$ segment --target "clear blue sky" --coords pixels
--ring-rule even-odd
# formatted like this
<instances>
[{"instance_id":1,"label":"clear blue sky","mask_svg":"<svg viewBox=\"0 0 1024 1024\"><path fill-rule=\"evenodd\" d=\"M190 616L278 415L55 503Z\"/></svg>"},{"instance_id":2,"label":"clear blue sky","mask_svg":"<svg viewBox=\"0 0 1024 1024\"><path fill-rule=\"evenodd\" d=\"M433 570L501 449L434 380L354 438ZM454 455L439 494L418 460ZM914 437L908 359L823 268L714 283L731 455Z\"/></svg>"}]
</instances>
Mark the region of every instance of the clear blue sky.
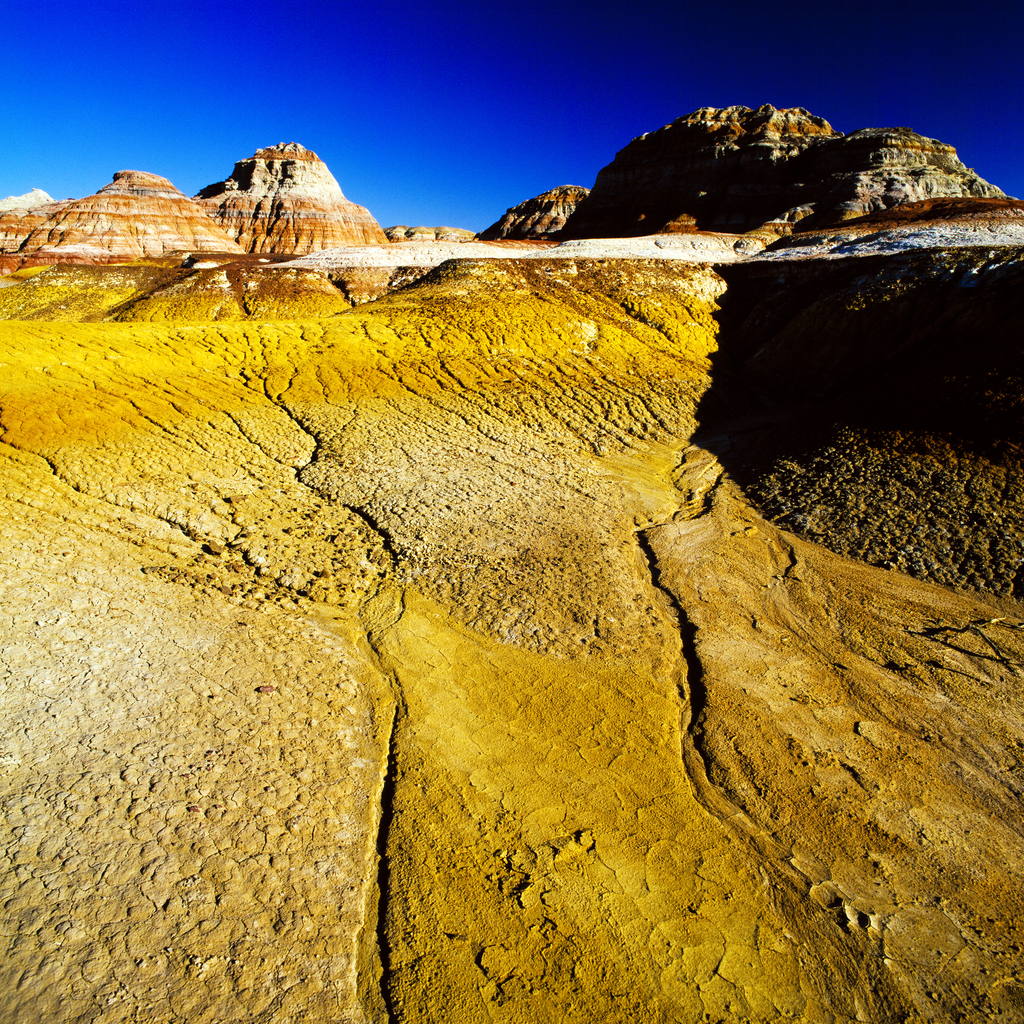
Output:
<instances>
[{"instance_id":1,"label":"clear blue sky","mask_svg":"<svg viewBox=\"0 0 1024 1024\"><path fill-rule=\"evenodd\" d=\"M382 224L444 224L481 230L513 204L559 184L592 185L597 172L633 137L704 105L803 106L845 132L868 126L905 125L955 146L964 162L1012 195L1024 196L1024 4L1017 0L935 3L866 0L861 3L646 2L567 3L562 0L459 0L447 4L350 0L207 0L202 4L153 0L52 0L45 5L9 0L0 21L6 45L0 120L6 155L0 166L0 197L39 187L58 198L91 194L122 168L163 174L188 195L230 174L234 161L280 141L299 141L323 157L349 198L368 207Z\"/></svg>"}]
</instances>

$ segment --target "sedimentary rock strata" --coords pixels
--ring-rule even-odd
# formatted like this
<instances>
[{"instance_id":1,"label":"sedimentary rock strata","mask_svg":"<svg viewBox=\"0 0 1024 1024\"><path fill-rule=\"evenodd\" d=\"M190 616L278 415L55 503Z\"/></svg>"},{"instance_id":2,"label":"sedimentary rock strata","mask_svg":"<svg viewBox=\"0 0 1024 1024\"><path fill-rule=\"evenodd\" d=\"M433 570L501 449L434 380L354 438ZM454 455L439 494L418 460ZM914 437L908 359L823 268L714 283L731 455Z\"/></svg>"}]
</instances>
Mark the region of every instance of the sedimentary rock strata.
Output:
<instances>
[{"instance_id":1,"label":"sedimentary rock strata","mask_svg":"<svg viewBox=\"0 0 1024 1024\"><path fill-rule=\"evenodd\" d=\"M64 203L55 201L40 190L35 190L25 195L4 200L5 207L0 210L0 275L6 275L17 269L26 260L18 251L30 234L63 207Z\"/></svg>"},{"instance_id":2,"label":"sedimentary rock strata","mask_svg":"<svg viewBox=\"0 0 1024 1024\"><path fill-rule=\"evenodd\" d=\"M554 235L561 229L580 201L589 194L589 190L580 186L564 185L548 191L508 209L503 217L477 236L482 240L547 238Z\"/></svg>"},{"instance_id":3,"label":"sedimentary rock strata","mask_svg":"<svg viewBox=\"0 0 1024 1024\"><path fill-rule=\"evenodd\" d=\"M747 107L703 108L632 141L600 172L590 195L583 200L565 225L561 238L621 236L696 229L743 232L765 228L785 234L797 223L819 226L893 207L901 203L943 197L1001 197L1003 193L960 163L953 147L902 128L863 129L845 136L801 107L780 111L769 105L753 110Z\"/></svg>"},{"instance_id":4,"label":"sedimentary rock strata","mask_svg":"<svg viewBox=\"0 0 1024 1024\"><path fill-rule=\"evenodd\" d=\"M0 218L0 228L10 232L4 243L8 256L20 266L63 263L88 264L118 262L183 250L230 252L242 252L206 215L204 210L181 193L165 178L140 171L119 171L111 183L87 198L35 208L13 221L15 211Z\"/></svg>"},{"instance_id":5,"label":"sedimentary rock strata","mask_svg":"<svg viewBox=\"0 0 1024 1024\"><path fill-rule=\"evenodd\" d=\"M293 142L259 150L251 157L237 162L231 176L224 181L207 186L195 198L216 222L247 252L286 253L306 253L339 246L386 242L387 238L376 221L365 208L347 200L337 182L316 154Z\"/></svg>"},{"instance_id":6,"label":"sedimentary rock strata","mask_svg":"<svg viewBox=\"0 0 1024 1024\"><path fill-rule=\"evenodd\" d=\"M803 258L842 258L855 255L890 254L925 248L987 247L1024 244L1024 203L1019 200L992 198L950 199L908 201L890 209L845 221L816 230L799 230L772 243L762 258L786 261Z\"/></svg>"}]
</instances>

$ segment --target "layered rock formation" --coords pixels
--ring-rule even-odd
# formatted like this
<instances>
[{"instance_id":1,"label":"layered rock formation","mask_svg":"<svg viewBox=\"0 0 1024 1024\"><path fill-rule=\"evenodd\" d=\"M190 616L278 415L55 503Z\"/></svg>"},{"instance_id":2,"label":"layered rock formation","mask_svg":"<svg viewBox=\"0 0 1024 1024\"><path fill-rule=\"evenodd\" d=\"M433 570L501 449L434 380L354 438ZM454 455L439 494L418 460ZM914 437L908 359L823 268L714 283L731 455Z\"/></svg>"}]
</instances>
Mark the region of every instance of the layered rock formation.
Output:
<instances>
[{"instance_id":1,"label":"layered rock formation","mask_svg":"<svg viewBox=\"0 0 1024 1024\"><path fill-rule=\"evenodd\" d=\"M16 286L0 290L0 319L83 322L110 321L116 322L171 321L179 323L247 320L266 317L281 321L331 317L351 307L345 290L335 285L324 273L311 269L270 266L230 257L185 261L147 261L146 265L116 266L59 266L45 269Z\"/></svg>"},{"instance_id":2,"label":"layered rock formation","mask_svg":"<svg viewBox=\"0 0 1024 1024\"><path fill-rule=\"evenodd\" d=\"M781 261L803 258L841 258L845 256L894 253L923 248L950 248L1024 245L1024 202L1012 199L986 198L956 199L944 198L908 202L880 212L844 221L816 230L797 231L773 242L762 258Z\"/></svg>"},{"instance_id":3,"label":"layered rock formation","mask_svg":"<svg viewBox=\"0 0 1024 1024\"><path fill-rule=\"evenodd\" d=\"M482 240L547 238L555 235L563 226L578 204L589 194L589 190L580 186L564 185L548 191L508 209L503 217L477 236Z\"/></svg>"},{"instance_id":4,"label":"layered rock formation","mask_svg":"<svg viewBox=\"0 0 1024 1024\"><path fill-rule=\"evenodd\" d=\"M41 190L35 189L23 196L9 197L0 204L0 275L8 274L20 267L26 258L19 255L19 249L32 233L71 200L55 201Z\"/></svg>"},{"instance_id":5,"label":"layered rock formation","mask_svg":"<svg viewBox=\"0 0 1024 1024\"><path fill-rule=\"evenodd\" d=\"M429 227L425 226L415 226L397 225L384 229L387 238L392 241L472 241L476 236L472 231L444 226Z\"/></svg>"},{"instance_id":6,"label":"layered rock formation","mask_svg":"<svg viewBox=\"0 0 1024 1024\"><path fill-rule=\"evenodd\" d=\"M1001 197L1003 193L960 163L952 146L916 134L908 128L863 129L843 137L824 120L799 107L780 111L769 105L753 110L747 107L703 108L632 141L600 172L593 189L566 224L562 238L624 236L672 231L752 231L763 227L784 234L798 221L805 227L833 223L911 201L944 197Z\"/></svg>"},{"instance_id":7,"label":"layered rock formation","mask_svg":"<svg viewBox=\"0 0 1024 1024\"><path fill-rule=\"evenodd\" d=\"M9 270L17 266L63 263L84 264L120 262L182 250L242 253L238 246L206 215L206 211L176 189L167 179L150 173L128 170L115 173L113 181L93 195L82 199L46 204L19 214L17 209L0 216L0 239Z\"/></svg>"},{"instance_id":8,"label":"layered rock formation","mask_svg":"<svg viewBox=\"0 0 1024 1024\"><path fill-rule=\"evenodd\" d=\"M246 252L289 253L302 254L340 246L386 242L387 238L377 222L365 208L347 200L337 182L316 154L293 142L259 150L250 158L237 162L231 176L224 181L207 186L195 198L209 214Z\"/></svg>"}]
</instances>

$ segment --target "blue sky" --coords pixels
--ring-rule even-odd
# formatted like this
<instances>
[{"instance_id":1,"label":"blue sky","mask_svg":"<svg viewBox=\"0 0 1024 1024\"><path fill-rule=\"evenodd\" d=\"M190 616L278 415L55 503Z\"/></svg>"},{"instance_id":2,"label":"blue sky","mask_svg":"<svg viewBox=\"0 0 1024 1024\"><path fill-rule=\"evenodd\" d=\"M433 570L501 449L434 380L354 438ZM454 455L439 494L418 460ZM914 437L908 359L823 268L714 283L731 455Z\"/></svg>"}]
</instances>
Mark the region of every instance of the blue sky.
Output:
<instances>
[{"instance_id":1,"label":"blue sky","mask_svg":"<svg viewBox=\"0 0 1024 1024\"><path fill-rule=\"evenodd\" d=\"M0 114L7 157L0 166L0 197L40 187L56 198L91 194L122 168L158 172L189 195L229 174L235 161L280 141L299 141L323 157L349 198L368 207L382 224L440 224L481 230L513 204L558 184L592 185L597 173L630 139L703 105L804 106L845 132L866 126L905 125L955 146L964 162L1012 195L1024 196L1024 4L1016 2L934 3L752 3L747 0L689 3L476 0L443 4L325 0L208 0L203 5L165 0L58 0L42 5L13 1L1 19L8 52Z\"/></svg>"}]
</instances>

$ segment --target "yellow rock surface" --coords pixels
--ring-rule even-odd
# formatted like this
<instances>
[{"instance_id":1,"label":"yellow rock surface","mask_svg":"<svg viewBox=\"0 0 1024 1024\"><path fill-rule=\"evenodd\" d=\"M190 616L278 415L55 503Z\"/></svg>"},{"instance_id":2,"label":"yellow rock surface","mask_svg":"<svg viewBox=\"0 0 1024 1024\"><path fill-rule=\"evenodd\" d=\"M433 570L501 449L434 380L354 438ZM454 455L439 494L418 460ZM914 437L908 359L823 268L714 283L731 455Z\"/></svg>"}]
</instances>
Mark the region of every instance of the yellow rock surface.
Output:
<instances>
[{"instance_id":1,"label":"yellow rock surface","mask_svg":"<svg viewBox=\"0 0 1024 1024\"><path fill-rule=\"evenodd\" d=\"M0 494L6 538L2 579L3 991L0 1020L539 1022L1015 1019L1020 997L1021 842L1015 810L1022 732L1018 611L852 563L766 524L691 435L708 386L722 281L712 269L631 261L541 260L449 263L408 290L325 321L190 324L0 322Z\"/></svg>"}]
</instances>

